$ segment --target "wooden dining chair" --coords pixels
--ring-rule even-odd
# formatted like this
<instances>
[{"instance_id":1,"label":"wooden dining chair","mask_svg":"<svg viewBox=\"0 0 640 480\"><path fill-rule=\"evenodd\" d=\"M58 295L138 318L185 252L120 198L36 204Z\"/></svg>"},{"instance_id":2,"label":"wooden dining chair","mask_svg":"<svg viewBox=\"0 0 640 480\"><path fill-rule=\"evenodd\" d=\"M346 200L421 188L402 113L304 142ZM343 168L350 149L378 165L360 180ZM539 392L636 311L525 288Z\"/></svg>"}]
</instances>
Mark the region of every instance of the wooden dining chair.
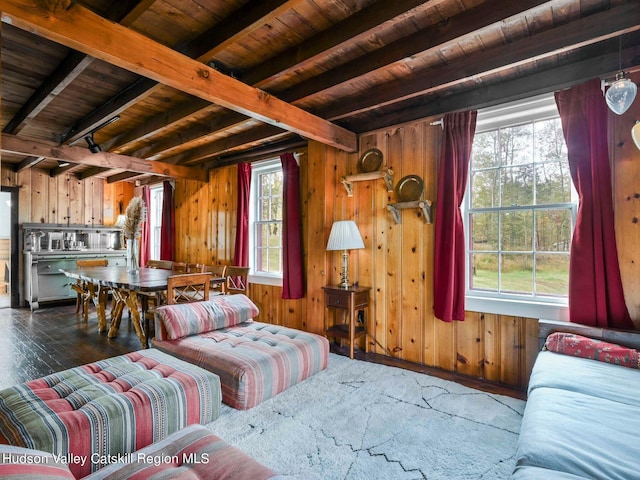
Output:
<instances>
[{"instance_id":1,"label":"wooden dining chair","mask_svg":"<svg viewBox=\"0 0 640 480\"><path fill-rule=\"evenodd\" d=\"M173 268L173 262L169 260L148 260L147 264L144 266L147 268L159 269L168 270L172 270Z\"/></svg>"},{"instance_id":2,"label":"wooden dining chair","mask_svg":"<svg viewBox=\"0 0 640 480\"><path fill-rule=\"evenodd\" d=\"M237 294L241 293L247 295L248 293L248 288L249 284L248 279L249 267L228 266L226 270L226 294Z\"/></svg>"},{"instance_id":3,"label":"wooden dining chair","mask_svg":"<svg viewBox=\"0 0 640 480\"><path fill-rule=\"evenodd\" d=\"M89 304L92 302L96 303L97 287L92 283L79 280L70 286L77 293L76 304L76 315L82 308L83 321L88 322L88 316ZM78 259L76 262L76 268L91 267L104 267L108 266L108 259Z\"/></svg>"},{"instance_id":4,"label":"wooden dining chair","mask_svg":"<svg viewBox=\"0 0 640 480\"><path fill-rule=\"evenodd\" d=\"M172 275L167 278L167 304L185 303L199 301L205 301L209 299L210 279L212 274L208 273L195 273L189 274Z\"/></svg>"},{"instance_id":5,"label":"wooden dining chair","mask_svg":"<svg viewBox=\"0 0 640 480\"><path fill-rule=\"evenodd\" d=\"M197 263L177 262L173 262L172 271L179 273L203 273L205 270L205 265Z\"/></svg>"},{"instance_id":6,"label":"wooden dining chair","mask_svg":"<svg viewBox=\"0 0 640 480\"><path fill-rule=\"evenodd\" d=\"M210 295L218 295L226 293L226 272L227 266L225 265L205 265L205 272L211 273L211 278L224 278L225 280L222 282L211 282L210 287Z\"/></svg>"}]
</instances>

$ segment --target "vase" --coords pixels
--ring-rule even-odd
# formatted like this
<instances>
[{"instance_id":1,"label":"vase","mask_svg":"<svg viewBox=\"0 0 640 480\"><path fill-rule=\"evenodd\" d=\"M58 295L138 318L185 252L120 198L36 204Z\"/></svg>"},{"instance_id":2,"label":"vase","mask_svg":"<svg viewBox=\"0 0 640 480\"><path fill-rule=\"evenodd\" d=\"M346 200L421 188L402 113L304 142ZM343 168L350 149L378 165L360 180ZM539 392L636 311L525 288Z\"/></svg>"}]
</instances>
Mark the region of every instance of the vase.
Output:
<instances>
[{"instance_id":1,"label":"vase","mask_svg":"<svg viewBox=\"0 0 640 480\"><path fill-rule=\"evenodd\" d=\"M127 271L134 274L139 272L139 243L137 239L126 239L127 259Z\"/></svg>"}]
</instances>

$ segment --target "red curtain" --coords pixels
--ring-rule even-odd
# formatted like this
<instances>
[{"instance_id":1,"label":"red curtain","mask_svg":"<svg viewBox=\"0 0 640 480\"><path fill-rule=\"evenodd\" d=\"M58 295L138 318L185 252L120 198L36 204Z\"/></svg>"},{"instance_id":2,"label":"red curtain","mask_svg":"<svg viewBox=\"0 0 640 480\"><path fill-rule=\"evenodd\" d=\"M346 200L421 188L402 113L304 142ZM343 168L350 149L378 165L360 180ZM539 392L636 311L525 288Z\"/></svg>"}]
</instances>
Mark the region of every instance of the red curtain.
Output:
<instances>
[{"instance_id":1,"label":"red curtain","mask_svg":"<svg viewBox=\"0 0 640 480\"><path fill-rule=\"evenodd\" d=\"M150 258L150 218L151 214L150 209L150 191L149 187L145 185L142 189L142 198L146 214L142 223L141 228L140 251L140 265L145 266Z\"/></svg>"},{"instance_id":2,"label":"red curtain","mask_svg":"<svg viewBox=\"0 0 640 480\"><path fill-rule=\"evenodd\" d=\"M579 197L579 208L572 240L570 255L569 290L569 309L570 321L593 326L634 329L625 303L619 267L614 227L611 179L607 135L607 109L599 78L582 84L555 94L568 151L569 169Z\"/></svg>"},{"instance_id":3,"label":"red curtain","mask_svg":"<svg viewBox=\"0 0 640 480\"><path fill-rule=\"evenodd\" d=\"M437 201L436 202L434 286L434 315L447 323L454 320L463 321L465 314L465 245L463 221L460 207L464 196L468 174L470 155L475 131L477 111L446 114L443 119L443 140L439 168Z\"/></svg>"},{"instance_id":4,"label":"red curtain","mask_svg":"<svg viewBox=\"0 0 640 480\"><path fill-rule=\"evenodd\" d=\"M283 210L283 286L282 299L298 299L304 297L304 285L302 249L300 197L300 188L299 167L293 154L285 153L281 157L283 172Z\"/></svg>"},{"instance_id":5,"label":"red curtain","mask_svg":"<svg viewBox=\"0 0 640 480\"><path fill-rule=\"evenodd\" d=\"M173 189L170 182L165 180L163 183L163 193L162 218L160 236L160 260L175 260L175 205L173 193Z\"/></svg>"},{"instance_id":6,"label":"red curtain","mask_svg":"<svg viewBox=\"0 0 640 480\"><path fill-rule=\"evenodd\" d=\"M240 266L248 266L249 262L249 211L251 176L251 163L240 163L238 166L238 195L237 218L237 225L233 265Z\"/></svg>"}]
</instances>

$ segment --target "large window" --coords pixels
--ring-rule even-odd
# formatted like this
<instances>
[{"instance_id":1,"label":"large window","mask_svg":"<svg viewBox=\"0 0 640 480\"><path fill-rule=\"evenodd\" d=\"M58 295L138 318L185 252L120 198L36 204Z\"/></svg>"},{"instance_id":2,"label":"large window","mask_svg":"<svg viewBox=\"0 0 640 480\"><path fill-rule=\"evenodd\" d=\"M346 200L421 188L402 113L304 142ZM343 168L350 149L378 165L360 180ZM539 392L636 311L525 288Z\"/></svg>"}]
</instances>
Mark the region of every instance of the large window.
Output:
<instances>
[{"instance_id":1,"label":"large window","mask_svg":"<svg viewBox=\"0 0 640 480\"><path fill-rule=\"evenodd\" d=\"M252 171L250 219L251 230L250 241L250 263L252 275L262 277L270 277L281 281L283 271L282 250L283 204L283 174L280 159L252 164Z\"/></svg>"},{"instance_id":2,"label":"large window","mask_svg":"<svg viewBox=\"0 0 640 480\"><path fill-rule=\"evenodd\" d=\"M481 297L546 302L566 303L568 291L569 253L576 208L576 196L569 173L566 147L559 118L553 97L549 96L478 113L478 123L473 145L465 207L466 232L468 240L468 294Z\"/></svg>"}]
</instances>

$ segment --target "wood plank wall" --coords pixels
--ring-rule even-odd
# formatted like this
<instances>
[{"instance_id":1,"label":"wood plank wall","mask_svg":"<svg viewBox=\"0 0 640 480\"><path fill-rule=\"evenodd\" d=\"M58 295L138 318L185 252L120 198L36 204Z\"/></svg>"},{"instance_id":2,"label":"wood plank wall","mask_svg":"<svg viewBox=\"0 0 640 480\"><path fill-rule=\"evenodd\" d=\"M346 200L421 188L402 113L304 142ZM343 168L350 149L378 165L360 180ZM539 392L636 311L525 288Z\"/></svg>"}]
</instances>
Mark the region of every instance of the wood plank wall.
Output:
<instances>
[{"instance_id":1,"label":"wood plank wall","mask_svg":"<svg viewBox=\"0 0 640 480\"><path fill-rule=\"evenodd\" d=\"M124 182L109 185L101 178L92 177L81 181L71 173L50 177L48 171L37 167L14 172L9 164L3 163L0 168L1 185L19 187L19 223L44 223L113 225L118 213L118 202L122 201L125 208L133 196L134 188L133 184Z\"/></svg>"},{"instance_id":2,"label":"wood plank wall","mask_svg":"<svg viewBox=\"0 0 640 480\"><path fill-rule=\"evenodd\" d=\"M249 293L261 310L259 320L322 334L336 317L324 307L323 285L339 283L341 264L340 252L325 252L326 244L333 220L352 219L358 224L366 246L364 250L352 251L349 260L350 278L372 287L370 316L366 319L369 335L361 341L360 348L389 356L524 388L537 350L537 321L530 319L468 312L465 322L448 324L434 318L432 311L433 299L432 288L434 225L425 224L417 209L402 211L402 223L396 225L386 206L396 200L394 192L387 192L382 180L354 183L354 197L348 197L340 181L342 176L358 172L356 164L361 153L349 154L311 141L301 160L304 260L306 275L306 298L299 300L282 300L280 287L252 284ZM177 260L210 263L232 263L236 216L235 194L237 167L227 167L211 171L209 183L185 180L176 180ZM396 182L405 174L418 174L425 180L425 198L435 200L435 175L440 147L441 128L429 125L431 119L364 135L360 141L360 153L375 146L382 151L386 165L394 170Z\"/></svg>"},{"instance_id":3,"label":"wood plank wall","mask_svg":"<svg viewBox=\"0 0 640 480\"><path fill-rule=\"evenodd\" d=\"M640 121L640 94L626 113L620 116L610 114L609 133L610 157L612 161L612 171L614 198L616 236L621 273L627 306L637 329L640 329L640 151L634 143L631 137L631 130L636 121ZM640 84L640 72L634 72L629 76L636 84Z\"/></svg>"},{"instance_id":4,"label":"wood plank wall","mask_svg":"<svg viewBox=\"0 0 640 480\"><path fill-rule=\"evenodd\" d=\"M440 127L429 125L433 118L361 135L359 153L351 155L312 141L301 160L304 258L307 297L300 300L281 300L281 287L252 284L249 295L260 306L262 321L322 333L335 317L325 309L322 286L338 283L342 261L338 253L324 251L333 220L354 219L359 226L366 248L351 252L349 263L350 278L373 288L371 313L366 320L369 333L359 346L374 352L522 388L527 384L531 366L537 353L537 321L533 319L468 311L464 322L445 323L433 318L433 225L425 224L418 211L403 210L401 224L396 224L385 206L395 200L395 193L386 191L383 180L354 183L354 197L348 197L340 182L342 175L357 173L357 159L366 149L374 147L382 150L386 166L393 168L396 182L406 174L418 174L425 180L425 199L436 200L436 175L441 133ZM236 226L236 200L237 166L211 170L208 182L176 180L176 210L177 259L210 264L232 264ZM45 222L66 223L67 207L71 223L114 223L120 200L126 207L134 191L133 184L125 182L110 185L99 179L79 180L70 174L50 179L47 171L35 168L15 174L5 162L0 168L1 185L20 187L19 222ZM640 153L631 140L630 129L640 116L640 101L636 102L624 116L610 118L611 151L616 230L621 269L626 298L633 320L640 327ZM637 72L633 80L640 83Z\"/></svg>"}]
</instances>

